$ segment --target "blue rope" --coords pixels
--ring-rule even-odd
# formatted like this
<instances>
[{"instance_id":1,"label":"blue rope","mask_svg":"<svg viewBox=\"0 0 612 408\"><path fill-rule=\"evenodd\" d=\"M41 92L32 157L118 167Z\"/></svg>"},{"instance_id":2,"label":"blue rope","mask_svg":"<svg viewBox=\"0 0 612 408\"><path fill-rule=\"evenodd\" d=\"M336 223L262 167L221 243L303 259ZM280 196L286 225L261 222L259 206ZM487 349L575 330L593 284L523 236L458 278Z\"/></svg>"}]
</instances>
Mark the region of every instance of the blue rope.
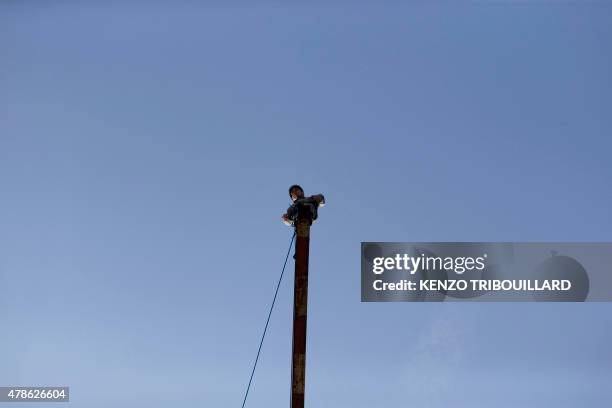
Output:
<instances>
[{"instance_id":1,"label":"blue rope","mask_svg":"<svg viewBox=\"0 0 612 408\"><path fill-rule=\"evenodd\" d=\"M258 350L254 364L252 370L246 391L242 405L242 408L246 407L245 406L246 402L251 385L254 374L258 361L268 326L278 293L284 273L291 249L295 236L295 232L294 232L289 246L281 273L278 281L272 303L270 307L269 311L262 336L260 341Z\"/></svg>"}]
</instances>

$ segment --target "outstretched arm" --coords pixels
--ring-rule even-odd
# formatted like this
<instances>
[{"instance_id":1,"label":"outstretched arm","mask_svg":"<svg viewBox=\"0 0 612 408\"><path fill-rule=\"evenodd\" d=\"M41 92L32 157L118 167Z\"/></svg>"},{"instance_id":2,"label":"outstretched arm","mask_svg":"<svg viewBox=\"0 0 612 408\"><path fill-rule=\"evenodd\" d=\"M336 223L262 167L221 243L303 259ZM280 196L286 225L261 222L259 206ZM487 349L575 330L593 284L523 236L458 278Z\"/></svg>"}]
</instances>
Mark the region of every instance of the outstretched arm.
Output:
<instances>
[{"instance_id":1,"label":"outstretched arm","mask_svg":"<svg viewBox=\"0 0 612 408\"><path fill-rule=\"evenodd\" d=\"M323 194L318 194L310 197L313 201L317 203L318 206L324 206L325 204L325 199Z\"/></svg>"}]
</instances>

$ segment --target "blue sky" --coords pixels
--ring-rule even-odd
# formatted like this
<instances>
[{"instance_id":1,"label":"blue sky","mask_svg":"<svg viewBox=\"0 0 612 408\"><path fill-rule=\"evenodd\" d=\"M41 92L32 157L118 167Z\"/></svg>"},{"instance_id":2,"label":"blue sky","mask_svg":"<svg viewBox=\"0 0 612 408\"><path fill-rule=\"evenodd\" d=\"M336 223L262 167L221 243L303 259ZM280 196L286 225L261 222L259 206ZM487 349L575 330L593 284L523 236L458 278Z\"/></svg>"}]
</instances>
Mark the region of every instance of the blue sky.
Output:
<instances>
[{"instance_id":1,"label":"blue sky","mask_svg":"<svg viewBox=\"0 0 612 408\"><path fill-rule=\"evenodd\" d=\"M240 404L275 283L291 233L279 220L289 203L286 188L297 181L310 193L324 192L328 201L312 234L307 375L307 407L355 407L602 407L612 398L612 311L609 304L360 304L359 253L360 241L612 241L611 142L612 118L612 4L605 2L385 2L235 3L209 2L66 2L3 2L0 6L0 258L0 385L70 385L73 407L234 407ZM283 283L247 407L285 407L289 399L292 280Z\"/></svg>"}]
</instances>

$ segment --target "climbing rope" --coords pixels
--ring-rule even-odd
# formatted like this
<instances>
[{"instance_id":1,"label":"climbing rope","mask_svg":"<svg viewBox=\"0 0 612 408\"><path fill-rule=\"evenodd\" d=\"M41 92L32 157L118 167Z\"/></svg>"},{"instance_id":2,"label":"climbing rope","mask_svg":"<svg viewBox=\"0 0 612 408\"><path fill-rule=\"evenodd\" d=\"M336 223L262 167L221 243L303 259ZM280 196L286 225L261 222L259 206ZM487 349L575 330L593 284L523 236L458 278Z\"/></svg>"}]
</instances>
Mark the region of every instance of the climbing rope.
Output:
<instances>
[{"instance_id":1,"label":"climbing rope","mask_svg":"<svg viewBox=\"0 0 612 408\"><path fill-rule=\"evenodd\" d=\"M268 314L264 329L261 338L255 361L253 366L248 384L242 404L242 408L244 408L252 382L254 374L258 361L262 347L263 343L271 316L276 300L277 296L282 280L289 256L291 249L295 236L295 231L292 236L288 251L287 252L283 267L279 278L271 305Z\"/></svg>"}]
</instances>

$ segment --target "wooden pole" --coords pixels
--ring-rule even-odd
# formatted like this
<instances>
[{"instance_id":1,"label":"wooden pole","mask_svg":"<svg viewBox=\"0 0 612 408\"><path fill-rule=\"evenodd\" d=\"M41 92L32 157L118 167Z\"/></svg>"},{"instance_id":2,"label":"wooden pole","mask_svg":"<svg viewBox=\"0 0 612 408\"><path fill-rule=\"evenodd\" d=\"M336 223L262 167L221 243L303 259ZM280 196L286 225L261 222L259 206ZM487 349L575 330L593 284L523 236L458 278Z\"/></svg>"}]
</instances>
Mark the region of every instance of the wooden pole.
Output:
<instances>
[{"instance_id":1,"label":"wooden pole","mask_svg":"<svg viewBox=\"0 0 612 408\"><path fill-rule=\"evenodd\" d=\"M291 408L304 408L305 384L306 354L307 312L308 284L308 268L310 229L312 222L313 215L308 207L303 205L298 208L298 217L295 225L296 231L295 258L294 304L293 329L292 356L292 367Z\"/></svg>"}]
</instances>

